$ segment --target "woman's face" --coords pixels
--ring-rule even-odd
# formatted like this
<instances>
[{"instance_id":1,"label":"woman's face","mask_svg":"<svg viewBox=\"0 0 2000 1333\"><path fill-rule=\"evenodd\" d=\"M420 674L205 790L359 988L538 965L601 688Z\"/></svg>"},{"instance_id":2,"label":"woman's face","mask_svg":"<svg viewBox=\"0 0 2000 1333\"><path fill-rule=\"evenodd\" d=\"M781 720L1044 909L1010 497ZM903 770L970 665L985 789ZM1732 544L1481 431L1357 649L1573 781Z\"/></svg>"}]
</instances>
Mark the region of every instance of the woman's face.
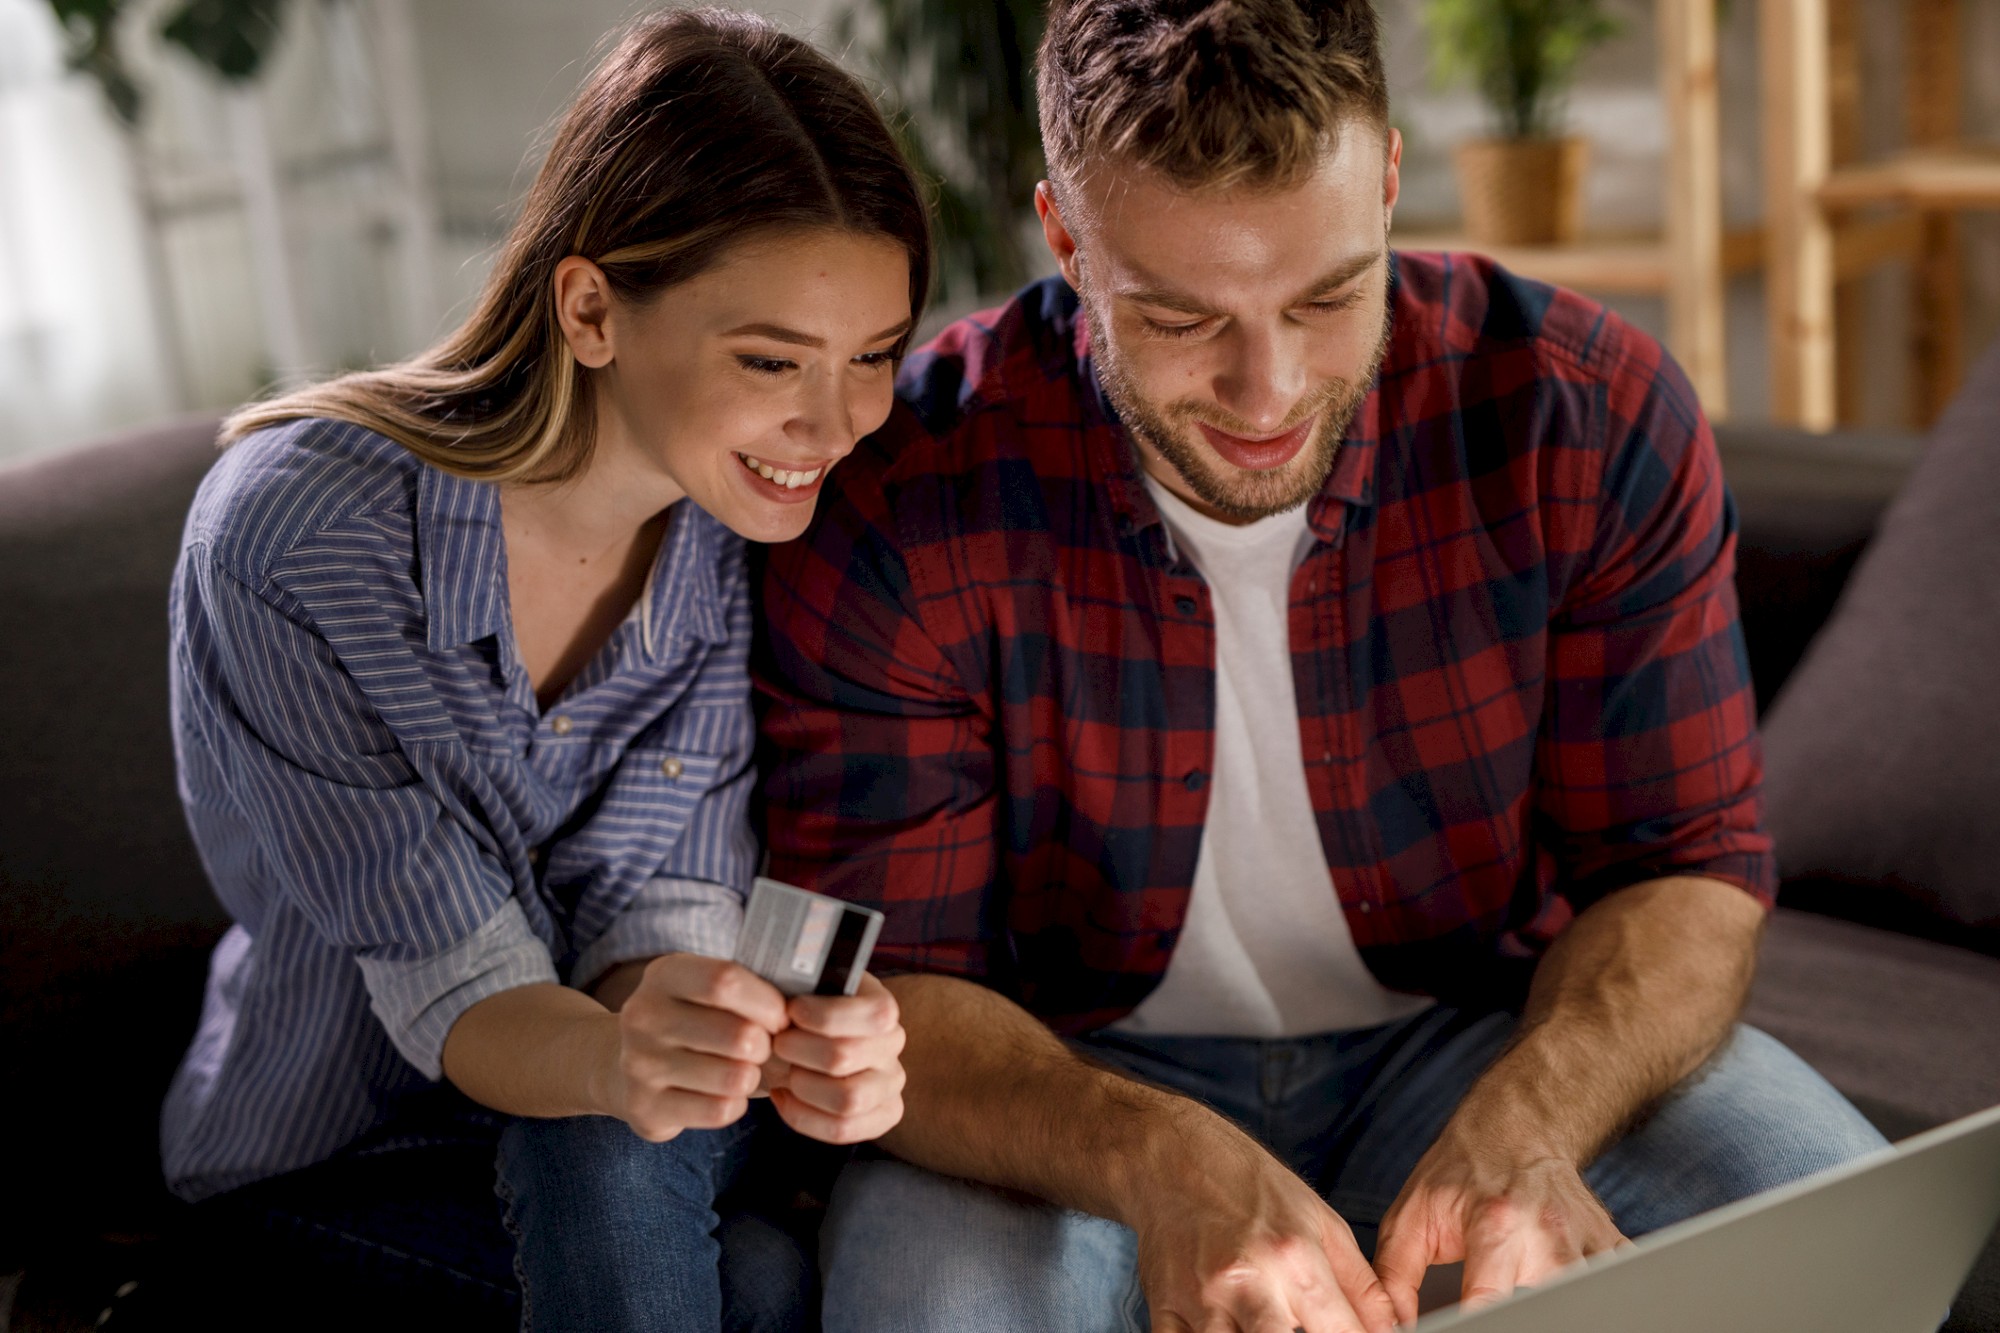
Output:
<instances>
[{"instance_id":1,"label":"woman's face","mask_svg":"<svg viewBox=\"0 0 2000 1333\"><path fill-rule=\"evenodd\" d=\"M591 468L606 464L637 487L663 482L662 496L677 490L746 539L781 542L802 534L830 469L886 420L891 407L895 366L892 351L911 324L909 258L901 244L881 236L827 230L777 233L746 240L715 267L639 306L612 299L602 318L609 357L597 370L598 443Z\"/></svg>"}]
</instances>

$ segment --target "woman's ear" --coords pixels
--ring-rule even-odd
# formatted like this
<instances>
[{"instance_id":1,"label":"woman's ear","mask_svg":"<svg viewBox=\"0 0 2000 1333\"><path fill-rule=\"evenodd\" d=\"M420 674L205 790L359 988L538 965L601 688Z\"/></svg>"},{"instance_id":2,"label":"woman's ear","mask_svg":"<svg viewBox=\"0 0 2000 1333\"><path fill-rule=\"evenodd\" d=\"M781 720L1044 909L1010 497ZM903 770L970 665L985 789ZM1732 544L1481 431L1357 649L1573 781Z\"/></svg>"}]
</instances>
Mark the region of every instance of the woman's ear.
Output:
<instances>
[{"instance_id":1,"label":"woman's ear","mask_svg":"<svg viewBox=\"0 0 2000 1333\"><path fill-rule=\"evenodd\" d=\"M576 361L587 368L598 369L608 365L615 357L615 337L611 319L613 296L609 281L601 269L588 259L572 255L559 262L553 276L553 296L557 315L563 334Z\"/></svg>"}]
</instances>

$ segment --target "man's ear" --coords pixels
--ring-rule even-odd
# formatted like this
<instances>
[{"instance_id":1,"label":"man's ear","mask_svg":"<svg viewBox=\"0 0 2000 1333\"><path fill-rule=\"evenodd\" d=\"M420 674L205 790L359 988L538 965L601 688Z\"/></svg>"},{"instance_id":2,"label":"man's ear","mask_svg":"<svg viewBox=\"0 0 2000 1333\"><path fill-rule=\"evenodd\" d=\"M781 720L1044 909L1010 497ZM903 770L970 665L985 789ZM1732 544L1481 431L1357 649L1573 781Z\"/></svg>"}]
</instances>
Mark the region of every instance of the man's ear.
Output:
<instances>
[{"instance_id":1,"label":"man's ear","mask_svg":"<svg viewBox=\"0 0 2000 1333\"><path fill-rule=\"evenodd\" d=\"M585 258L572 255L560 261L555 270L552 285L557 317L565 339L576 361L587 368L598 369L610 364L615 354L615 338L612 320L612 290L607 277L597 265Z\"/></svg>"},{"instance_id":2,"label":"man's ear","mask_svg":"<svg viewBox=\"0 0 2000 1333\"><path fill-rule=\"evenodd\" d=\"M1389 126L1386 132L1385 167L1383 191L1383 205L1385 213L1385 236L1388 232L1393 219L1393 212L1400 195L1400 159L1403 146L1403 141L1399 130Z\"/></svg>"},{"instance_id":3,"label":"man's ear","mask_svg":"<svg viewBox=\"0 0 2000 1333\"><path fill-rule=\"evenodd\" d=\"M1036 210L1043 229L1045 241L1065 280L1074 288L1080 290L1076 241L1061 216L1051 183L1045 179L1037 184L1034 197Z\"/></svg>"}]
</instances>

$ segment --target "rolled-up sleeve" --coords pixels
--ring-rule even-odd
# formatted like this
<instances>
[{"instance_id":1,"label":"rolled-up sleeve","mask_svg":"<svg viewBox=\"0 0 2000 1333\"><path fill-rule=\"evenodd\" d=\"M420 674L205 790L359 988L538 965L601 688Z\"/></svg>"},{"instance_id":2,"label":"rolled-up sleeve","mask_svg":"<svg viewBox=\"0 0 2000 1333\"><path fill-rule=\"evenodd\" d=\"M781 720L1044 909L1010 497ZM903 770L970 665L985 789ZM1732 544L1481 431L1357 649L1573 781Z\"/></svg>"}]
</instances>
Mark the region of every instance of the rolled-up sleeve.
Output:
<instances>
[{"instance_id":1,"label":"rolled-up sleeve","mask_svg":"<svg viewBox=\"0 0 2000 1333\"><path fill-rule=\"evenodd\" d=\"M456 1018L477 1001L507 988L557 979L553 960L514 896L515 884L472 812L452 804L418 769L372 699L346 664L279 587L251 588L194 546L187 552L177 593L177 729L202 748L202 763L183 769L183 796L192 813L208 806L218 817L193 821L203 855L218 885L255 885L289 899L329 944L349 951L358 962L374 1011L399 1052L430 1079L440 1078L443 1041ZM253 931L264 902L226 903Z\"/></svg>"},{"instance_id":2,"label":"rolled-up sleeve","mask_svg":"<svg viewBox=\"0 0 2000 1333\"><path fill-rule=\"evenodd\" d=\"M1607 404L1610 439L1587 574L1573 584L1550 634L1550 693L1538 748L1538 809L1562 867L1562 893L1579 912L1621 887L1671 875L1704 876L1737 885L1768 906L1776 894L1775 862L1761 816L1761 763L1751 686L1733 586L1735 520L1711 434L1683 373L1648 343L1654 361L1629 356L1612 379Z\"/></svg>"},{"instance_id":3,"label":"rolled-up sleeve","mask_svg":"<svg viewBox=\"0 0 2000 1333\"><path fill-rule=\"evenodd\" d=\"M645 883L605 932L580 953L571 971L571 985L586 990L615 965L674 953L689 953L725 959L734 953L743 918L744 898L740 890L708 881L658 875Z\"/></svg>"}]
</instances>

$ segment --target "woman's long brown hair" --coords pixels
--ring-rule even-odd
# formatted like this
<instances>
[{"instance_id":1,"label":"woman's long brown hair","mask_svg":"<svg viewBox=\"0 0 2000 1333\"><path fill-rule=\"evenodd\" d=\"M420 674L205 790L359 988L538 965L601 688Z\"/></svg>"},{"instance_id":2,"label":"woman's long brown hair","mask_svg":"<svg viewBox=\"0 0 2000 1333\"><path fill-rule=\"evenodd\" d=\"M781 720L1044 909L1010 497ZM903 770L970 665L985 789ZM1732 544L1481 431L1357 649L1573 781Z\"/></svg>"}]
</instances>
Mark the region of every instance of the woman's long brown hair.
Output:
<instances>
[{"instance_id":1,"label":"woman's long brown hair","mask_svg":"<svg viewBox=\"0 0 2000 1333\"><path fill-rule=\"evenodd\" d=\"M556 264L573 254L601 267L619 297L638 303L702 273L749 235L789 229L834 229L895 239L909 253L911 312L920 314L929 283L931 254L927 217L918 184L866 89L815 49L754 16L718 8L663 12L638 21L594 72L561 119L550 150L470 317L441 343L407 362L337 378L242 408L222 428L225 445L266 426L307 417L333 417L379 431L441 469L478 480L555 482L577 474L591 455L595 420L585 370L572 358L557 320L552 285Z\"/></svg>"}]
</instances>

